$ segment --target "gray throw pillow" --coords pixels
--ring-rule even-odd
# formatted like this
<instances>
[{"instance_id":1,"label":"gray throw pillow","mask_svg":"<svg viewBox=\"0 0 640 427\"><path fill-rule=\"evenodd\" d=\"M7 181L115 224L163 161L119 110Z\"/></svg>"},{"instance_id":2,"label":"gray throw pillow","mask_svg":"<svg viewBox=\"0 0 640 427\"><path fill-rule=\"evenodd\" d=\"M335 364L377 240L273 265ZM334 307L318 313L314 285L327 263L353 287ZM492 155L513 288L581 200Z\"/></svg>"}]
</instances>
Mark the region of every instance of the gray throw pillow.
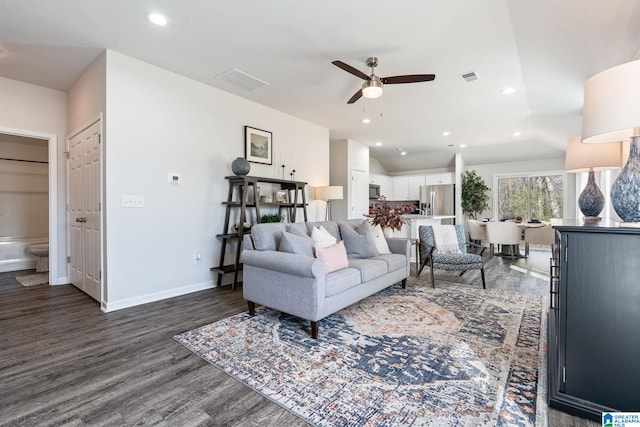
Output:
<instances>
[{"instance_id":1,"label":"gray throw pillow","mask_svg":"<svg viewBox=\"0 0 640 427\"><path fill-rule=\"evenodd\" d=\"M339 222L340 231L349 258L369 258L379 255L369 222L365 220L354 229L352 225L346 222Z\"/></svg>"},{"instance_id":2,"label":"gray throw pillow","mask_svg":"<svg viewBox=\"0 0 640 427\"><path fill-rule=\"evenodd\" d=\"M298 236L288 232L283 231L279 249L279 251L314 257L314 241L310 237L306 237Z\"/></svg>"},{"instance_id":3,"label":"gray throw pillow","mask_svg":"<svg viewBox=\"0 0 640 427\"><path fill-rule=\"evenodd\" d=\"M292 234L299 236L306 237L310 237L310 233L308 232L306 223L302 222L300 223L292 223L288 224L287 229L286 231Z\"/></svg>"}]
</instances>

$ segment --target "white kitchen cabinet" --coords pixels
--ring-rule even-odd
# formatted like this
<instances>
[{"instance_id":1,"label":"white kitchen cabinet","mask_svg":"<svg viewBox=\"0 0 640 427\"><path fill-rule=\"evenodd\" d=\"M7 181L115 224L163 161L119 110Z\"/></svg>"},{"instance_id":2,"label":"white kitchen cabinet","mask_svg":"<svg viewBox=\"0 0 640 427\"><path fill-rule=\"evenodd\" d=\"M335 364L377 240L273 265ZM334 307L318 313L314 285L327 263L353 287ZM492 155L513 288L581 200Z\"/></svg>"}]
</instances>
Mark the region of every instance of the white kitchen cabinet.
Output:
<instances>
[{"instance_id":1,"label":"white kitchen cabinet","mask_svg":"<svg viewBox=\"0 0 640 427\"><path fill-rule=\"evenodd\" d=\"M431 185L450 184L454 184L454 172L445 173L431 174L425 176L425 185Z\"/></svg>"},{"instance_id":2,"label":"white kitchen cabinet","mask_svg":"<svg viewBox=\"0 0 640 427\"><path fill-rule=\"evenodd\" d=\"M396 176L392 177L393 181L393 200L402 201L415 201L419 200L420 190L420 186L425 185L425 175L415 175L413 176Z\"/></svg>"},{"instance_id":3,"label":"white kitchen cabinet","mask_svg":"<svg viewBox=\"0 0 640 427\"><path fill-rule=\"evenodd\" d=\"M400 201L409 200L409 191L408 193L409 183L408 176L392 176L393 186L393 198L386 197L387 199Z\"/></svg>"}]
</instances>

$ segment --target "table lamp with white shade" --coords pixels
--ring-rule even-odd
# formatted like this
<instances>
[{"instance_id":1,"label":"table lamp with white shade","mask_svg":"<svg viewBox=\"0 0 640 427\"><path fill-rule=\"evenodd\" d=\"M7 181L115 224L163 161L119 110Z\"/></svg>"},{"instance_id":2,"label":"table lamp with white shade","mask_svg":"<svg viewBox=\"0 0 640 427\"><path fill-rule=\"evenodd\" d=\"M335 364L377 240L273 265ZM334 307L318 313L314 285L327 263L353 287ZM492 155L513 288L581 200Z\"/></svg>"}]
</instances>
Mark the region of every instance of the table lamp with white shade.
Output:
<instances>
[{"instance_id":1,"label":"table lamp with white shade","mask_svg":"<svg viewBox=\"0 0 640 427\"><path fill-rule=\"evenodd\" d=\"M332 200L343 200L343 186L320 186L315 188L315 199L320 200L326 201L326 205L325 220L331 220L331 204L330 204Z\"/></svg>"},{"instance_id":2,"label":"table lamp with white shade","mask_svg":"<svg viewBox=\"0 0 640 427\"><path fill-rule=\"evenodd\" d=\"M582 133L583 143L597 143L620 142L631 139L628 161L611 187L611 199L614 210L623 221L622 226L640 227L640 61L633 61L606 70L588 79L585 86Z\"/></svg>"},{"instance_id":3,"label":"table lamp with white shade","mask_svg":"<svg viewBox=\"0 0 640 427\"><path fill-rule=\"evenodd\" d=\"M585 144L581 142L580 136L574 136L568 140L565 162L565 171L571 173L588 172L588 181L586 186L579 196L578 205L586 220L600 220L599 215L605 204L605 196L595 182L595 176L594 172L609 169L619 168L621 164L621 147L620 143L615 142L603 144Z\"/></svg>"}]
</instances>

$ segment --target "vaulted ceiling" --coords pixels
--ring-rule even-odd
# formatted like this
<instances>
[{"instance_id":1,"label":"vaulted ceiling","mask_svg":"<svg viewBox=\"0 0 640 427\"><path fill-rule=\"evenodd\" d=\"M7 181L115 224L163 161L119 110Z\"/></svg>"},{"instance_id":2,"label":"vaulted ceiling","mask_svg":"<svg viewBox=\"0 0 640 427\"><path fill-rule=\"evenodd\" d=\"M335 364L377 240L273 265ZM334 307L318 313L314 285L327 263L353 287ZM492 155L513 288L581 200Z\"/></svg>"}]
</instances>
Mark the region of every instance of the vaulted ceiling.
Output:
<instances>
[{"instance_id":1,"label":"vaulted ceiling","mask_svg":"<svg viewBox=\"0 0 640 427\"><path fill-rule=\"evenodd\" d=\"M331 129L331 139L349 138L371 147L371 153L389 173L450 166L455 152L463 152L466 164L563 157L567 138L580 132L583 89L586 79L599 71L634 59L640 49L640 2L631 0L402 0L394 2L375 0L271 0L156 0L106 1L68 0L0 0L0 76L66 91L83 71L106 47ZM433 82L385 86L382 98L346 103L363 81L331 64L336 59L369 73L365 61L370 55L379 57L378 76L431 73L437 75ZM233 68L268 83L251 91L217 77ZM162 28L150 24L144 17L153 10L167 15L168 24ZM466 83L460 75L474 71L478 80ZM508 96L501 93L508 86L516 90Z\"/></svg>"}]
</instances>

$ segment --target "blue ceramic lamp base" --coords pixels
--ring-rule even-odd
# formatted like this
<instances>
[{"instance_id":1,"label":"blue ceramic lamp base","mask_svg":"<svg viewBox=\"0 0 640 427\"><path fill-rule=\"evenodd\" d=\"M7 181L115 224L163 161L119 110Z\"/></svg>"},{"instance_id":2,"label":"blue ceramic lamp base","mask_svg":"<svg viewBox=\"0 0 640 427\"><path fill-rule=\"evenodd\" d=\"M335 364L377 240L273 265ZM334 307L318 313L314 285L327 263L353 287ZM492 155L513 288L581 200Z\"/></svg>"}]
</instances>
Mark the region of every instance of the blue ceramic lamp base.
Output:
<instances>
[{"instance_id":1,"label":"blue ceramic lamp base","mask_svg":"<svg viewBox=\"0 0 640 427\"><path fill-rule=\"evenodd\" d=\"M599 214L604 207L605 201L604 195L595 182L594 170L590 170L589 172L587 185L581 193L578 200L578 205L581 212L585 215L584 220L587 221L593 221L600 220Z\"/></svg>"},{"instance_id":2,"label":"blue ceramic lamp base","mask_svg":"<svg viewBox=\"0 0 640 427\"><path fill-rule=\"evenodd\" d=\"M611 188L611 199L614 210L623 221L620 225L624 227L636 227L640 228L640 136L632 136L628 161L614 182Z\"/></svg>"}]
</instances>

